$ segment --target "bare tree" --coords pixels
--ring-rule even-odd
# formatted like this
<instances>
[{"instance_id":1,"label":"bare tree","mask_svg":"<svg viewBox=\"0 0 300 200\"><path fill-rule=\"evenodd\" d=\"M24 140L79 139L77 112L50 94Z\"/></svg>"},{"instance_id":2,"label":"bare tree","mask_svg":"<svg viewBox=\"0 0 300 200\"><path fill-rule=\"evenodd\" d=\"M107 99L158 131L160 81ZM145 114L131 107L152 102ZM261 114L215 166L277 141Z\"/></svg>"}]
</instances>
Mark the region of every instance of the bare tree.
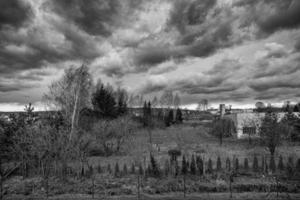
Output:
<instances>
[{"instance_id":1,"label":"bare tree","mask_svg":"<svg viewBox=\"0 0 300 200\"><path fill-rule=\"evenodd\" d=\"M151 102L152 107L155 108L157 107L159 102L158 101L157 97L155 96Z\"/></svg>"},{"instance_id":2,"label":"bare tree","mask_svg":"<svg viewBox=\"0 0 300 200\"><path fill-rule=\"evenodd\" d=\"M83 108L88 106L90 102L90 94L92 86L92 79L87 66L83 65L80 68L71 67L65 70L63 77L56 81L52 83L49 87L48 93L44 95L45 99L49 101L55 105L62 110L64 114L66 119L68 120L71 125L71 129L69 138L72 139L73 134L75 129L77 125L79 111Z\"/></svg>"},{"instance_id":3,"label":"bare tree","mask_svg":"<svg viewBox=\"0 0 300 200\"><path fill-rule=\"evenodd\" d=\"M165 91L164 91L160 99L160 105L161 103L162 107L165 107L170 108L172 106L173 102L173 95L172 91L168 90L167 90Z\"/></svg>"},{"instance_id":4,"label":"bare tree","mask_svg":"<svg viewBox=\"0 0 300 200\"><path fill-rule=\"evenodd\" d=\"M177 92L174 98L174 108L176 109L180 107L181 100L178 94Z\"/></svg>"},{"instance_id":5,"label":"bare tree","mask_svg":"<svg viewBox=\"0 0 300 200\"><path fill-rule=\"evenodd\" d=\"M273 157L277 146L279 146L281 142L281 134L286 132L285 126L278 121L278 117L276 113L270 112L268 112L263 119L260 128L259 132L260 130L261 141L268 149L271 155Z\"/></svg>"}]
</instances>

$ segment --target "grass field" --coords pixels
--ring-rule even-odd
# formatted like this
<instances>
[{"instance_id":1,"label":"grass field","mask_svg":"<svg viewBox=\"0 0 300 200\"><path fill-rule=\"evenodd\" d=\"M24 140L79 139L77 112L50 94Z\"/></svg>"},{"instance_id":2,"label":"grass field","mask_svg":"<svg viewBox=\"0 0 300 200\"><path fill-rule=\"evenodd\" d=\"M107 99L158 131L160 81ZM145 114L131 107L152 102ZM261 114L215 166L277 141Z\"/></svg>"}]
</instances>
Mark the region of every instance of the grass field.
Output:
<instances>
[{"instance_id":1,"label":"grass field","mask_svg":"<svg viewBox=\"0 0 300 200\"><path fill-rule=\"evenodd\" d=\"M193 154L199 154L206 159L211 158L214 162L219 155L224 162L227 157L231 159L234 157L238 157L241 163L247 157L251 166L254 155L261 156L263 155L268 156L269 154L268 149L260 145L258 141L252 141L251 146L246 139L242 140L238 140L233 138L223 138L223 144L220 146L218 138L212 136L208 133L208 129L203 126L193 127L185 125L181 125L164 129L157 129L152 131L153 143L152 149L156 158L161 165L168 157L168 150L176 148L181 149L182 153L189 157ZM122 156L98 157L90 157L89 160L94 165L100 164L104 166L109 163L113 165L117 160L121 166L124 162L128 165L134 162L146 160L147 162L149 158L149 133L145 130L141 130L136 132L132 139L125 144L123 149L126 155ZM299 144L289 143L285 142L280 146L278 147L275 156L276 158L281 154L286 162L287 157L292 156L296 161L296 158L300 158L300 148Z\"/></svg>"}]
</instances>

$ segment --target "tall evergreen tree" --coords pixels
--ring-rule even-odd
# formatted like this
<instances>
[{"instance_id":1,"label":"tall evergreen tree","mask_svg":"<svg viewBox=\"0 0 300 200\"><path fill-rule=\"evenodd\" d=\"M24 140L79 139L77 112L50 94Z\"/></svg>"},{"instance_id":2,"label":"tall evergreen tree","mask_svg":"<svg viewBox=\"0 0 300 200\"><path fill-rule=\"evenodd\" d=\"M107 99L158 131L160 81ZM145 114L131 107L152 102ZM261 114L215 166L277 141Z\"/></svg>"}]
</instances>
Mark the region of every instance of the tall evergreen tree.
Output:
<instances>
[{"instance_id":1,"label":"tall evergreen tree","mask_svg":"<svg viewBox=\"0 0 300 200\"><path fill-rule=\"evenodd\" d=\"M259 171L258 160L257 156L254 156L253 165L252 167L254 172L258 172Z\"/></svg>"},{"instance_id":2,"label":"tall evergreen tree","mask_svg":"<svg viewBox=\"0 0 300 200\"><path fill-rule=\"evenodd\" d=\"M278 163L278 170L283 171L284 169L283 157L280 155Z\"/></svg>"},{"instance_id":3,"label":"tall evergreen tree","mask_svg":"<svg viewBox=\"0 0 300 200\"><path fill-rule=\"evenodd\" d=\"M112 92L106 88L105 88L103 84L98 84L96 90L92 95L92 104L94 109L99 116L106 117L116 117L117 112L116 107L116 102Z\"/></svg>"},{"instance_id":4,"label":"tall evergreen tree","mask_svg":"<svg viewBox=\"0 0 300 200\"><path fill-rule=\"evenodd\" d=\"M192 155L190 167L190 173L194 175L196 174L196 163L194 155Z\"/></svg>"},{"instance_id":5,"label":"tall evergreen tree","mask_svg":"<svg viewBox=\"0 0 300 200\"><path fill-rule=\"evenodd\" d=\"M176 113L176 118L175 116L176 123L182 123L183 119L182 116L182 112L180 108L177 108Z\"/></svg>"},{"instance_id":6,"label":"tall evergreen tree","mask_svg":"<svg viewBox=\"0 0 300 200\"><path fill-rule=\"evenodd\" d=\"M188 170L187 163L185 155L183 155L182 160L182 167L181 172L184 176L186 174Z\"/></svg>"},{"instance_id":7,"label":"tall evergreen tree","mask_svg":"<svg viewBox=\"0 0 300 200\"><path fill-rule=\"evenodd\" d=\"M209 158L208 162L207 173L212 173L213 171L213 166L211 158Z\"/></svg>"},{"instance_id":8,"label":"tall evergreen tree","mask_svg":"<svg viewBox=\"0 0 300 200\"><path fill-rule=\"evenodd\" d=\"M203 173L203 169L204 169L203 165L203 161L201 157L199 156L197 156L196 161L198 172L201 176Z\"/></svg>"},{"instance_id":9,"label":"tall evergreen tree","mask_svg":"<svg viewBox=\"0 0 300 200\"><path fill-rule=\"evenodd\" d=\"M222 170L222 166L220 157L218 155L217 162L217 171L221 171Z\"/></svg>"}]
</instances>

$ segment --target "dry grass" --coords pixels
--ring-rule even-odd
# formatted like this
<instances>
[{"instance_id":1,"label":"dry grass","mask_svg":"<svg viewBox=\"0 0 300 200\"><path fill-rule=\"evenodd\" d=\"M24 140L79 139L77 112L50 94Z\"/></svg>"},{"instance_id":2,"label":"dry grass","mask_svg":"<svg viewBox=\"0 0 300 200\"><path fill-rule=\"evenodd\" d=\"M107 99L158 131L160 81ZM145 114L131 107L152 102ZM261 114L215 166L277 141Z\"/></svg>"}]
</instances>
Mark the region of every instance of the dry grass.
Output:
<instances>
[{"instance_id":1,"label":"dry grass","mask_svg":"<svg viewBox=\"0 0 300 200\"><path fill-rule=\"evenodd\" d=\"M264 146L259 145L258 141L253 141L251 145L249 145L248 140L239 140L232 138L225 138L221 147L218 139L208 134L207 128L200 126L194 128L190 126L182 125L180 126L175 126L164 129L157 129L152 131L153 141L153 145L152 149L157 160L162 164L168 157L168 150L176 148L181 149L182 153L189 157L193 154L197 154L202 156L206 159L211 158L215 164L215 162L218 156L220 156L224 164L227 157L232 160L234 157L238 157L241 165L245 158L248 158L251 167L254 155L257 155L260 162L260 156L264 155L268 157L269 153L268 151ZM149 133L145 130L141 130L136 132L132 139L126 143L124 148L125 156L98 157L91 157L89 161L95 165L102 164L100 165L105 166L110 162L113 167L116 161L122 166L125 162L129 167L132 162L147 162L149 158L150 145L149 144ZM291 155L295 159L300 157L300 145L293 145L286 143L278 147L276 154L276 156L282 155L286 161L287 157ZM200 155L199 152L203 152Z\"/></svg>"}]
</instances>

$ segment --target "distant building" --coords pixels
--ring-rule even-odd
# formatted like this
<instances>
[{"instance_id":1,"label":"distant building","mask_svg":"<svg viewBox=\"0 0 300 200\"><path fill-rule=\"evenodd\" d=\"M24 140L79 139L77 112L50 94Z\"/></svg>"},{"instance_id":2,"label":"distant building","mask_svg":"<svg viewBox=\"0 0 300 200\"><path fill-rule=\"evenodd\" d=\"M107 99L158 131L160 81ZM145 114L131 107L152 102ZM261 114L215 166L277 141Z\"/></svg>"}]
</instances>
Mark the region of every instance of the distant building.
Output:
<instances>
[{"instance_id":1,"label":"distant building","mask_svg":"<svg viewBox=\"0 0 300 200\"><path fill-rule=\"evenodd\" d=\"M253 112L253 110L251 110L247 109L242 112L228 112L224 115L219 115L224 118L228 118L230 119L234 122L236 129L236 138L240 139L248 137L251 135L251 137L259 137L259 129L261 125L262 121L266 114L265 112ZM284 112L280 112L276 113L278 117L278 121L282 119L286 113ZM222 111L219 112L222 113Z\"/></svg>"}]
</instances>

